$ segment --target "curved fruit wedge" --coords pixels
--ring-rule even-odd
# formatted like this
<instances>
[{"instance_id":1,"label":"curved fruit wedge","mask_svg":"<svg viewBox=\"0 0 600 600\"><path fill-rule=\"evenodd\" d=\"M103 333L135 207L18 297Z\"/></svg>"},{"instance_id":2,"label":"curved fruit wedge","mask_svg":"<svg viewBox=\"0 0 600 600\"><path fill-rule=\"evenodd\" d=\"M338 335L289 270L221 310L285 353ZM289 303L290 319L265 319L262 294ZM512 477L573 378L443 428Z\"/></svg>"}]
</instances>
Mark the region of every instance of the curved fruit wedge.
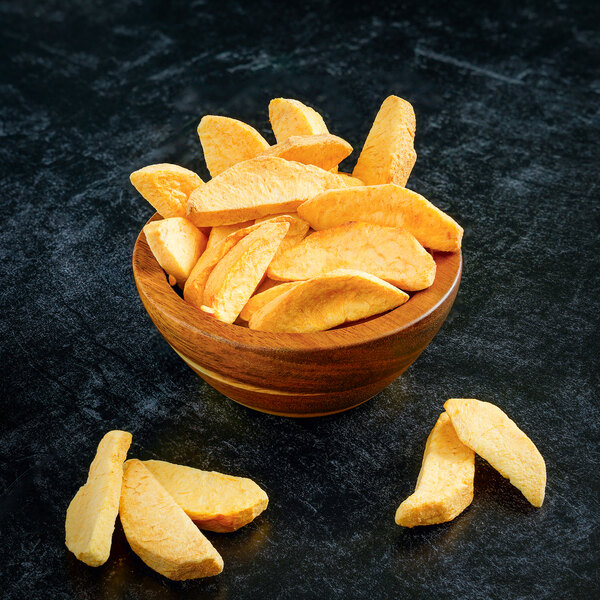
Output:
<instances>
[{"instance_id":1,"label":"curved fruit wedge","mask_svg":"<svg viewBox=\"0 0 600 600\"><path fill-rule=\"evenodd\" d=\"M220 244L227 236L236 231L249 227L254 224L254 220L249 220L244 222L228 225L217 226L210 228L210 231L206 251Z\"/></svg>"},{"instance_id":2,"label":"curved fruit wedge","mask_svg":"<svg viewBox=\"0 0 600 600\"><path fill-rule=\"evenodd\" d=\"M367 185L390 183L395 183L402 186L406 184L417 158L414 148L414 139L416 128L416 119L412 104L396 96L389 96L382 104L366 140L352 175L360 179Z\"/></svg>"},{"instance_id":3,"label":"curved fruit wedge","mask_svg":"<svg viewBox=\"0 0 600 600\"><path fill-rule=\"evenodd\" d=\"M150 460L143 463L185 512L200 528L217 532L232 532L249 523L266 509L268 502L267 494L255 483L247 478L231 476L215 472L211 472L161 461Z\"/></svg>"},{"instance_id":4,"label":"curved fruit wedge","mask_svg":"<svg viewBox=\"0 0 600 600\"><path fill-rule=\"evenodd\" d=\"M408 295L382 280L363 272L341 269L299 283L255 312L250 319L249 328L264 331L298 333L320 331L351 321L355 321L396 308L408 300ZM275 287L265 293L279 289Z\"/></svg>"},{"instance_id":5,"label":"curved fruit wedge","mask_svg":"<svg viewBox=\"0 0 600 600\"><path fill-rule=\"evenodd\" d=\"M157 221L153 221L145 225L143 230L151 250L160 265L167 273L175 278L178 284L182 289L191 272L207 245L207 238L201 231L185 218L173 217Z\"/></svg>"},{"instance_id":6,"label":"curved fruit wedge","mask_svg":"<svg viewBox=\"0 0 600 600\"><path fill-rule=\"evenodd\" d=\"M245 321L250 321L252 315L264 306L279 296L302 282L288 282L272 286L265 290L255 294L251 297L240 313L239 318Z\"/></svg>"},{"instance_id":7,"label":"curved fruit wedge","mask_svg":"<svg viewBox=\"0 0 600 600\"><path fill-rule=\"evenodd\" d=\"M235 164L254 157L260 154L269 148L269 144L257 130L242 121L222 116L206 115L200 121L197 130L203 149L205 161L211 176L214 177Z\"/></svg>"},{"instance_id":8,"label":"curved fruit wedge","mask_svg":"<svg viewBox=\"0 0 600 600\"><path fill-rule=\"evenodd\" d=\"M458 439L448 415L445 411L439 417L427 440L421 468L414 493L405 500L397 509L395 520L398 525L406 527L437 524L452 520L472 503L474 483L474 453Z\"/></svg>"},{"instance_id":9,"label":"curved fruit wedge","mask_svg":"<svg viewBox=\"0 0 600 600\"><path fill-rule=\"evenodd\" d=\"M133 436L128 432L116 430L107 433L99 443L96 455L90 467L86 484L80 488L67 509L65 528L66 532L66 546L78 559L91 566L99 566L105 563L109 556L114 528L119 506L123 474L123 464Z\"/></svg>"},{"instance_id":10,"label":"curved fruit wedge","mask_svg":"<svg viewBox=\"0 0 600 600\"><path fill-rule=\"evenodd\" d=\"M260 156L275 156L288 160L317 166L325 170L330 170L334 168L352 152L352 146L342 138L329 134L320 134L318 135L306 135L292 136L266 150Z\"/></svg>"},{"instance_id":11,"label":"curved fruit wedge","mask_svg":"<svg viewBox=\"0 0 600 600\"><path fill-rule=\"evenodd\" d=\"M220 555L172 497L144 465L141 461L135 459L126 461L120 505L120 517L124 532L133 551L151 568L170 579L183 580L216 575L223 570L223 561Z\"/></svg>"},{"instance_id":12,"label":"curved fruit wedge","mask_svg":"<svg viewBox=\"0 0 600 600\"><path fill-rule=\"evenodd\" d=\"M283 222L268 222L263 224L236 244L218 263L209 275L204 291L203 304L214 311L213 315L221 321L228 323L233 323L261 281L271 261L289 228L289 223Z\"/></svg>"},{"instance_id":13,"label":"curved fruit wedge","mask_svg":"<svg viewBox=\"0 0 600 600\"><path fill-rule=\"evenodd\" d=\"M260 156L234 165L204 185L196 189L189 197L187 209L187 216L197 227L225 225L279 213L294 212L301 203L319 193L328 189L347 187L353 183L349 179L311 165L306 165L276 157Z\"/></svg>"},{"instance_id":14,"label":"curved fruit wedge","mask_svg":"<svg viewBox=\"0 0 600 600\"><path fill-rule=\"evenodd\" d=\"M305 280L340 268L364 271L382 279L407 291L414 291L427 288L434 282L436 265L432 257L407 230L366 223L349 223L311 234L296 246L279 255L270 265L267 274L271 279L283 281Z\"/></svg>"},{"instance_id":15,"label":"curved fruit wedge","mask_svg":"<svg viewBox=\"0 0 600 600\"><path fill-rule=\"evenodd\" d=\"M130 176L130 181L141 195L148 201L163 218L176 217L185 217L188 199L193 190L202 185L203 181L196 173L174 164L163 163L147 166L134 172Z\"/></svg>"},{"instance_id":16,"label":"curved fruit wedge","mask_svg":"<svg viewBox=\"0 0 600 600\"><path fill-rule=\"evenodd\" d=\"M278 144L293 136L305 136L323 134L328 133L328 129L319 113L297 100L292 99L276 98L269 103L269 119Z\"/></svg>"},{"instance_id":17,"label":"curved fruit wedge","mask_svg":"<svg viewBox=\"0 0 600 600\"><path fill-rule=\"evenodd\" d=\"M436 207L421 195L395 184L376 185L326 191L308 200L298 207L298 214L316 230L322 230L351 221L363 221L391 227L403 227L413 234L422 245L433 250L446 251L458 251L461 247L463 228L448 215Z\"/></svg>"},{"instance_id":18,"label":"curved fruit wedge","mask_svg":"<svg viewBox=\"0 0 600 600\"><path fill-rule=\"evenodd\" d=\"M546 480L546 468L544 460L537 448L525 433L498 407L490 403L472 399L449 399L444 405L459 439L486 461L523 493L525 497L533 506L541 507L544 499Z\"/></svg>"}]
</instances>

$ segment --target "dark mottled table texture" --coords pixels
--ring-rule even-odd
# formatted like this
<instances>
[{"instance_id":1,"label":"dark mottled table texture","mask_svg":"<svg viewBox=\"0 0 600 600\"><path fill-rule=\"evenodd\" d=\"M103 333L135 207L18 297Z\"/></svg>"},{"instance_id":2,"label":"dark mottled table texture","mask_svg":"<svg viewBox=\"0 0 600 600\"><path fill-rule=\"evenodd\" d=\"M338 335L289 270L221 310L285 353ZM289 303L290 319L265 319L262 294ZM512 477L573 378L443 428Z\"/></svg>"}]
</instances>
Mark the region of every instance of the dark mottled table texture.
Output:
<instances>
[{"instance_id":1,"label":"dark mottled table texture","mask_svg":"<svg viewBox=\"0 0 600 600\"><path fill-rule=\"evenodd\" d=\"M2 224L0 231L0 400L0 585L5 599L346 598L592 598L600 589L598 365L600 77L600 5L596 2L397 3L305 2L300 9L287 4L219 1L86 3L70 1L0 1L0 157ZM273 141L266 114L269 98L283 96L302 99L322 112L331 131L350 141L356 150L346 165L350 169L381 101L391 92L411 100L417 113L417 162L409 185L464 224L464 277L454 310L434 341L406 373L372 401L345 414L316 420L287 420L252 412L226 399L195 376L158 334L139 301L131 273L131 250L141 226L153 212L127 181L130 171L154 162L176 162L207 176L195 128L203 113L224 114L248 121ZM174 583L150 571L130 550L118 523L108 564L95 570L78 562L64 547L64 511L84 477L100 437L112 427L133 432L131 456L162 459L255 478L272 499L266 514L232 535L207 534L226 561L224 573L210 580ZM548 484L544 507L533 510L517 490L482 461L477 463L474 503L452 523L411 531L394 525L394 509L414 488L427 435L447 397L475 397L497 403L528 432L547 460Z\"/></svg>"}]
</instances>

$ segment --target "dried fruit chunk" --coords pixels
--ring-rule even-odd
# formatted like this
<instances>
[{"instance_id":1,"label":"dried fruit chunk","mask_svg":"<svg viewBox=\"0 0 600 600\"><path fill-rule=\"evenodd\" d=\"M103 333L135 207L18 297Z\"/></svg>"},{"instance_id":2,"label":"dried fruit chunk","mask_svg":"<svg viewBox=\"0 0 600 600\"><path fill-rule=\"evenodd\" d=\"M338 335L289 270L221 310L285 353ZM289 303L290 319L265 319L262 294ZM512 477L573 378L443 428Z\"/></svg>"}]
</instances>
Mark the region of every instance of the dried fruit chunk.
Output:
<instances>
[{"instance_id":1,"label":"dried fruit chunk","mask_svg":"<svg viewBox=\"0 0 600 600\"><path fill-rule=\"evenodd\" d=\"M289 228L289 223L284 222L274 223L268 222L260 226L237 243L219 262L214 268L208 278L204 291L203 304L214 311L215 318L227 323L233 323L261 281L267 268Z\"/></svg>"},{"instance_id":2,"label":"dried fruit chunk","mask_svg":"<svg viewBox=\"0 0 600 600\"><path fill-rule=\"evenodd\" d=\"M207 246L207 237L185 218L174 217L157 221L153 221L144 226L143 230L151 250L160 265L167 273L175 278L179 286L183 287L190 273Z\"/></svg>"},{"instance_id":3,"label":"dried fruit chunk","mask_svg":"<svg viewBox=\"0 0 600 600\"><path fill-rule=\"evenodd\" d=\"M458 439L448 415L445 411L439 417L427 440L421 468L414 493L401 503L396 513L395 520L398 525L405 527L443 523L454 519L472 502L474 482L474 453Z\"/></svg>"},{"instance_id":4,"label":"dried fruit chunk","mask_svg":"<svg viewBox=\"0 0 600 600\"><path fill-rule=\"evenodd\" d=\"M289 214L284 215L289 218L290 227L285 237L277 251L275 258L288 249L294 247L306 237L309 229L309 224L295 213ZM273 218L272 216L262 217L263 218L256 219L255 223L258 224L262 223Z\"/></svg>"},{"instance_id":5,"label":"dried fruit chunk","mask_svg":"<svg viewBox=\"0 0 600 600\"><path fill-rule=\"evenodd\" d=\"M186 282L183 294L185 300L198 308L202 308L206 283L212 271L217 264L239 241L262 225L264 223L259 223L248 227L237 230L230 234L220 243L215 245L203 253L191 272ZM266 222L280 222L291 223L291 217L287 215L273 217Z\"/></svg>"},{"instance_id":6,"label":"dried fruit chunk","mask_svg":"<svg viewBox=\"0 0 600 600\"><path fill-rule=\"evenodd\" d=\"M353 184L346 178L311 165L307 165L275 157L256 157L233 166L196 190L191 195L188 202L187 217L198 226L213 226L230 224L274 214L290 211L294 212L302 202L327 189L347 187Z\"/></svg>"},{"instance_id":7,"label":"dried fruit chunk","mask_svg":"<svg viewBox=\"0 0 600 600\"><path fill-rule=\"evenodd\" d=\"M281 283L278 285L273 285L267 289L253 295L248 301L240 313L239 318L245 321L249 321L254 313L270 302L274 299L302 282L288 282L286 283Z\"/></svg>"},{"instance_id":8,"label":"dried fruit chunk","mask_svg":"<svg viewBox=\"0 0 600 600\"><path fill-rule=\"evenodd\" d=\"M396 96L389 96L382 104L366 140L352 175L360 179L367 185L390 183L395 183L401 186L405 185L409 177L417 157L414 147L414 139L416 128L416 119L412 105L406 101Z\"/></svg>"},{"instance_id":9,"label":"dried fruit chunk","mask_svg":"<svg viewBox=\"0 0 600 600\"><path fill-rule=\"evenodd\" d=\"M220 555L172 497L144 465L140 460L128 460L125 466L120 504L120 519L127 539L132 549L148 566L169 579L184 580L216 575L223 570L223 561Z\"/></svg>"},{"instance_id":10,"label":"dried fruit chunk","mask_svg":"<svg viewBox=\"0 0 600 600\"><path fill-rule=\"evenodd\" d=\"M215 226L210 229L206 251L218 245L229 235L234 232L251 226L255 222L252 220L242 222L230 225Z\"/></svg>"},{"instance_id":11,"label":"dried fruit chunk","mask_svg":"<svg viewBox=\"0 0 600 600\"><path fill-rule=\"evenodd\" d=\"M457 435L461 442L478 454L522 492L525 497L533 506L540 507L544 500L546 480L546 468L544 460L537 448L525 433L498 407L490 403L472 399L449 399L443 406L449 415Z\"/></svg>"},{"instance_id":12,"label":"dried fruit chunk","mask_svg":"<svg viewBox=\"0 0 600 600\"><path fill-rule=\"evenodd\" d=\"M237 163L255 157L269 148L269 144L259 132L249 125L241 121L226 117L211 115L206 115L200 121L197 130L203 149L205 161L212 178Z\"/></svg>"},{"instance_id":13,"label":"dried fruit chunk","mask_svg":"<svg viewBox=\"0 0 600 600\"><path fill-rule=\"evenodd\" d=\"M247 478L231 476L215 472L211 472L161 461L151 460L143 462L145 466L193 521L202 529L220 532L232 532L249 523L267 508L268 501L267 494L254 482Z\"/></svg>"},{"instance_id":14,"label":"dried fruit chunk","mask_svg":"<svg viewBox=\"0 0 600 600\"><path fill-rule=\"evenodd\" d=\"M409 232L403 229L358 222L346 224L311 234L296 246L286 251L270 264L267 274L271 279L283 281L305 280L339 268L353 269L367 272L407 291L414 291L427 288L434 282L436 265L432 257Z\"/></svg>"},{"instance_id":15,"label":"dried fruit chunk","mask_svg":"<svg viewBox=\"0 0 600 600\"><path fill-rule=\"evenodd\" d=\"M408 300L408 295L377 277L360 271L340 269L299 283L261 308L252 315L249 322L249 328L264 331L297 333L322 331L347 322L354 321L387 311L399 306Z\"/></svg>"},{"instance_id":16,"label":"dried fruit chunk","mask_svg":"<svg viewBox=\"0 0 600 600\"><path fill-rule=\"evenodd\" d=\"M326 170L333 169L352 152L352 146L342 138L329 134L322 134L318 135L308 135L292 136L266 150L260 156L274 156L304 164L311 164Z\"/></svg>"},{"instance_id":17,"label":"dried fruit chunk","mask_svg":"<svg viewBox=\"0 0 600 600\"><path fill-rule=\"evenodd\" d=\"M164 163L147 166L130 174L130 181L141 195L148 201L163 218L178 217L185 217L188 199L192 191L204 183L196 173L177 165Z\"/></svg>"},{"instance_id":18,"label":"dried fruit chunk","mask_svg":"<svg viewBox=\"0 0 600 600\"><path fill-rule=\"evenodd\" d=\"M351 221L363 221L391 227L403 227L412 233L422 245L433 250L446 251L455 251L460 250L463 230L453 219L419 194L395 184L378 185L325 191L308 200L298 207L298 214L307 221L316 230L322 230Z\"/></svg>"},{"instance_id":19,"label":"dried fruit chunk","mask_svg":"<svg viewBox=\"0 0 600 600\"><path fill-rule=\"evenodd\" d=\"M292 99L276 98L269 103L269 119L278 144L293 136L303 136L325 134L329 132L320 114L300 101Z\"/></svg>"},{"instance_id":20,"label":"dried fruit chunk","mask_svg":"<svg viewBox=\"0 0 600 600\"><path fill-rule=\"evenodd\" d=\"M109 556L116 518L118 513L123 473L123 464L132 439L131 433L115 430L107 433L99 443L95 457L90 467L87 482L78 491L67 509L65 526L67 547L80 560L90 566L99 566L105 563Z\"/></svg>"}]
</instances>

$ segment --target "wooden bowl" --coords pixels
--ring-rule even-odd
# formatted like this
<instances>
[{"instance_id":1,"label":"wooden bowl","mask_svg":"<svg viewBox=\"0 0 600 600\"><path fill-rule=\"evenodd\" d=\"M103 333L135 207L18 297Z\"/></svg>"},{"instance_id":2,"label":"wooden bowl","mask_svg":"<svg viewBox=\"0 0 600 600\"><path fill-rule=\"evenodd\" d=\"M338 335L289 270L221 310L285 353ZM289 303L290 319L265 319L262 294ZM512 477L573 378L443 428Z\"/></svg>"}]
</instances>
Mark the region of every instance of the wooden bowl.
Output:
<instances>
[{"instance_id":1,"label":"wooden bowl","mask_svg":"<svg viewBox=\"0 0 600 600\"><path fill-rule=\"evenodd\" d=\"M459 287L462 263L461 253L434 253L437 269L434 284L427 289L413 294L407 303L385 314L360 323L317 333L274 333L254 331L241 326L221 323L186 302L172 289L141 232L137 239L133 253L133 268L136 285L143 304L160 333L187 364L205 381L229 398L253 409L282 416L305 417L321 416L343 411L358 405L373 397L406 370L418 357L435 335L448 315ZM156 214L151 220L160 219Z\"/></svg>"}]
</instances>

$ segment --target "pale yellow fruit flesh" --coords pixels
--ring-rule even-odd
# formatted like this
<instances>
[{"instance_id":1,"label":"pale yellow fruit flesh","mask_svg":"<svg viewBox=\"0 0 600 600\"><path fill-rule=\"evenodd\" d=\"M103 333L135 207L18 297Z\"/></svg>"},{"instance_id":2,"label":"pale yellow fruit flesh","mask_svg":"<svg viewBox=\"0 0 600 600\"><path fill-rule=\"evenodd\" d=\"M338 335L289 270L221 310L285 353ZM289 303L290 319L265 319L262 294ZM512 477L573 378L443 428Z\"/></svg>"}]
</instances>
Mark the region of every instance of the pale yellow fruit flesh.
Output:
<instances>
[{"instance_id":1,"label":"pale yellow fruit flesh","mask_svg":"<svg viewBox=\"0 0 600 600\"><path fill-rule=\"evenodd\" d=\"M346 178L311 165L306 165L276 157L257 157L234 165L204 185L196 189L189 197L187 209L187 216L197 227L227 225L275 214L295 211L302 202L325 190L346 187L354 184Z\"/></svg>"},{"instance_id":2,"label":"pale yellow fruit flesh","mask_svg":"<svg viewBox=\"0 0 600 600\"><path fill-rule=\"evenodd\" d=\"M249 321L249 328L263 331L297 333L322 331L338 325L372 316L395 308L408 300L408 295L382 280L367 273L350 270L337 270L299 283L266 304L252 315ZM264 293L279 289L276 287Z\"/></svg>"},{"instance_id":3,"label":"pale yellow fruit flesh","mask_svg":"<svg viewBox=\"0 0 600 600\"><path fill-rule=\"evenodd\" d=\"M226 117L211 115L206 115L200 121L197 130L203 149L205 161L212 178L235 164L255 157L269 148L269 144L259 132L249 125L241 121Z\"/></svg>"},{"instance_id":4,"label":"pale yellow fruit flesh","mask_svg":"<svg viewBox=\"0 0 600 600\"><path fill-rule=\"evenodd\" d=\"M268 222L263 224L236 244L219 262L212 271L206 283L203 300L203 305L214 310L214 315L220 320L227 323L233 323L261 281L269 264L286 234L289 228L289 223L274 223Z\"/></svg>"},{"instance_id":5,"label":"pale yellow fruit flesh","mask_svg":"<svg viewBox=\"0 0 600 600\"><path fill-rule=\"evenodd\" d=\"M206 236L197 228L185 218L175 217L157 221L153 221L144 226L143 230L150 248L161 267L165 270L167 274L175 278L179 286L183 288L187 279L195 265L206 248L207 242Z\"/></svg>"},{"instance_id":6,"label":"pale yellow fruit flesh","mask_svg":"<svg viewBox=\"0 0 600 600\"><path fill-rule=\"evenodd\" d=\"M391 227L402 227L410 231L423 246L434 250L450 252L460 250L463 230L453 219L419 194L395 184L385 184L327 191L317 195L298 207L298 214L309 223L314 230L322 230L351 221L363 221Z\"/></svg>"},{"instance_id":7,"label":"pale yellow fruit flesh","mask_svg":"<svg viewBox=\"0 0 600 600\"><path fill-rule=\"evenodd\" d=\"M432 257L407 230L399 228L393 228L367 223L349 223L311 234L296 246L279 255L270 265L267 274L272 279L282 281L306 280L339 268L364 271L382 279L404 290L415 291L429 287L435 279L436 264Z\"/></svg>"},{"instance_id":8,"label":"pale yellow fruit flesh","mask_svg":"<svg viewBox=\"0 0 600 600\"><path fill-rule=\"evenodd\" d=\"M253 314L274 299L300 283L301 282L288 282L286 283L281 283L278 285L273 285L267 289L254 294L248 301L240 313L239 318L245 321L250 321Z\"/></svg>"},{"instance_id":9,"label":"pale yellow fruit flesh","mask_svg":"<svg viewBox=\"0 0 600 600\"><path fill-rule=\"evenodd\" d=\"M134 172L130 176L130 181L141 195L150 203L163 218L175 217L185 217L188 199L192 191L204 183L196 173L177 165L164 163L147 166Z\"/></svg>"},{"instance_id":10,"label":"pale yellow fruit flesh","mask_svg":"<svg viewBox=\"0 0 600 600\"><path fill-rule=\"evenodd\" d=\"M303 136L323 134L329 133L327 127L323 119L319 113L297 100L281 98L275 98L269 104L269 119L278 144L293 136Z\"/></svg>"},{"instance_id":11,"label":"pale yellow fruit flesh","mask_svg":"<svg viewBox=\"0 0 600 600\"><path fill-rule=\"evenodd\" d=\"M401 186L405 186L417 158L414 148L414 139L416 128L416 119L412 105L406 101L396 96L389 96L382 104L369 133L352 174L368 185L395 183Z\"/></svg>"},{"instance_id":12,"label":"pale yellow fruit flesh","mask_svg":"<svg viewBox=\"0 0 600 600\"><path fill-rule=\"evenodd\" d=\"M118 512L123 473L123 464L133 436L128 432L116 430L107 433L98 445L96 456L91 464L86 484L80 488L67 509L65 526L67 547L80 560L90 566L99 566L105 563L109 557L115 522Z\"/></svg>"},{"instance_id":13,"label":"pale yellow fruit flesh","mask_svg":"<svg viewBox=\"0 0 600 600\"><path fill-rule=\"evenodd\" d=\"M209 250L218 245L229 235L234 232L251 226L255 222L252 220L244 221L240 223L229 225L216 226L211 228L206 249Z\"/></svg>"},{"instance_id":14,"label":"pale yellow fruit flesh","mask_svg":"<svg viewBox=\"0 0 600 600\"><path fill-rule=\"evenodd\" d=\"M540 507L544 501L546 481L546 468L544 459L537 448L525 433L499 408L493 404L473 399L450 399L443 405L449 416L457 435L462 442L485 460L522 492L525 497L533 506Z\"/></svg>"},{"instance_id":15,"label":"pale yellow fruit flesh","mask_svg":"<svg viewBox=\"0 0 600 600\"><path fill-rule=\"evenodd\" d=\"M175 580L184 580L216 575L223 570L223 561L220 555L168 492L139 460L133 459L125 464L119 513L124 532L133 551L151 568L167 578Z\"/></svg>"},{"instance_id":16,"label":"pale yellow fruit flesh","mask_svg":"<svg viewBox=\"0 0 600 600\"><path fill-rule=\"evenodd\" d=\"M268 501L267 494L254 482L247 478L230 476L221 473L205 471L161 461L151 460L143 463L191 519L202 529L220 532L232 532L249 523L267 508Z\"/></svg>"},{"instance_id":17,"label":"pale yellow fruit flesh","mask_svg":"<svg viewBox=\"0 0 600 600\"><path fill-rule=\"evenodd\" d=\"M448 414L444 412L439 417L427 440L421 468L414 493L398 506L395 518L397 524L404 527L411 527L436 524L450 521L460 514L472 502L474 483L474 452L459 440L454 430Z\"/></svg>"}]
</instances>

